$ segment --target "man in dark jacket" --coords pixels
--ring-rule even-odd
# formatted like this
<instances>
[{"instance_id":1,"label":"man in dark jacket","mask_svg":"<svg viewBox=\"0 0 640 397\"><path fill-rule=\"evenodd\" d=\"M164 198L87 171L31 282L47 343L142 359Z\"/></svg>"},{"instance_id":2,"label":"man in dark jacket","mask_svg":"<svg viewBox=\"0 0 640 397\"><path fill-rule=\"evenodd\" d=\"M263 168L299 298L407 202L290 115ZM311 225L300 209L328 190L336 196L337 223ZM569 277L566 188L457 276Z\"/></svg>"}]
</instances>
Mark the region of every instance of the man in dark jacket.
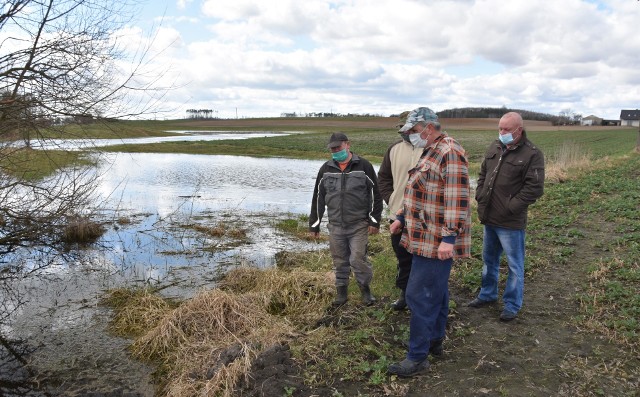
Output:
<instances>
[{"instance_id":1,"label":"man in dark jacket","mask_svg":"<svg viewBox=\"0 0 640 397\"><path fill-rule=\"evenodd\" d=\"M522 117L518 113L509 112L499 120L499 138L489 146L481 166L476 192L479 220L484 225L482 285L478 297L469 303L470 307L479 308L497 301L500 258L505 251L509 269L503 297L504 307L499 320L512 321L521 308L523 300L524 280L525 232L528 206L532 204L543 194L544 182L544 157L542 151L529 141L524 130Z\"/></svg>"},{"instance_id":2,"label":"man in dark jacket","mask_svg":"<svg viewBox=\"0 0 640 397\"><path fill-rule=\"evenodd\" d=\"M347 302L349 278L352 268L362 295L362 302L370 306L376 301L369 288L373 275L372 266L367 257L368 234L375 234L379 232L381 214L383 206L375 171L370 162L350 151L350 143L346 135L340 132L331 134L328 146L332 154L332 159L326 162L319 170L314 189L311 211L309 218L309 231L315 238L319 235L320 223L326 207L328 211L328 222L330 249L335 269L337 296L333 304L336 308Z\"/></svg>"}]
</instances>

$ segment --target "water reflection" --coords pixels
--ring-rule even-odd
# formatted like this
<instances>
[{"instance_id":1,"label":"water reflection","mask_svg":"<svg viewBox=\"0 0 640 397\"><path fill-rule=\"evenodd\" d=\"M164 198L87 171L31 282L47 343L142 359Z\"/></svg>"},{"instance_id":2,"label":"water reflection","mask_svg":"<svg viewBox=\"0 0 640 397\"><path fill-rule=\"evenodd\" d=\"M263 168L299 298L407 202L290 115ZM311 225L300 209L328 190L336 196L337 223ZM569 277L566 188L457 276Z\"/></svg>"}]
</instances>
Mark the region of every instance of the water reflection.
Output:
<instances>
[{"instance_id":1,"label":"water reflection","mask_svg":"<svg viewBox=\"0 0 640 397\"><path fill-rule=\"evenodd\" d=\"M24 348L26 359L16 363L13 354L0 348L0 369L11 368L9 375L0 375L0 395L49 395L126 394L148 396L155 394L150 382L150 369L128 357L125 346L130 342L105 333L110 314L99 302L106 289L130 285L149 285L162 288L163 295L174 297L189 297L203 287L213 287L227 264L249 263L259 266L271 266L276 252L283 250L319 249L322 245L300 241L283 234L273 226L278 219L294 217L308 213L316 174L323 161L175 154L136 154L114 153L102 158L94 174L99 187L95 208L108 229L94 248L76 251L71 258L63 256L20 259L18 255L4 259L15 264L24 259L28 274L18 275L12 280L10 292L16 297L12 302L7 291L0 291L0 298L6 304L11 303L14 311L0 323L0 336ZM213 237L184 226L193 223L207 226L224 224L227 229L246 229L246 238ZM1 382L8 382L15 386L4 388ZM41 268L35 263L47 263Z\"/></svg>"},{"instance_id":2,"label":"water reflection","mask_svg":"<svg viewBox=\"0 0 640 397\"><path fill-rule=\"evenodd\" d=\"M203 266L211 268L219 264L247 262L260 266L272 265L274 254L281 250L320 248L316 245L296 240L281 234L273 226L278 219L308 213L316 174L323 161L249 157L176 154L135 154L117 153L99 164L97 171L101 206L107 208L103 216L114 220L114 224L99 242L105 249L97 253L117 268L130 272L132 277L138 280L161 280L172 266ZM240 241L223 237L204 236L182 226L194 223L207 226L224 224L224 228L246 230L247 238Z\"/></svg>"}]
</instances>

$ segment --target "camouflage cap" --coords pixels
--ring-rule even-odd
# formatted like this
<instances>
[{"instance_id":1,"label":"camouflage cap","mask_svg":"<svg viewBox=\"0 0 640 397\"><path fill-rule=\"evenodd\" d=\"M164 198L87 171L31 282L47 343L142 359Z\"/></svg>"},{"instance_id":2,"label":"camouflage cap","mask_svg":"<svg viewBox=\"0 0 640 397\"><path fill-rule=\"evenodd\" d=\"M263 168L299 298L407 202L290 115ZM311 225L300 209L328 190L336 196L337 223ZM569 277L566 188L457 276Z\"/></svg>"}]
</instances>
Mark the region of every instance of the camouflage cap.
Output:
<instances>
[{"instance_id":1,"label":"camouflage cap","mask_svg":"<svg viewBox=\"0 0 640 397\"><path fill-rule=\"evenodd\" d=\"M398 115L399 121L398 119L398 123L394 126L397 128L398 128L402 127L405 123L406 118L410 111L404 111ZM398 133L401 133L399 130Z\"/></svg>"},{"instance_id":2,"label":"camouflage cap","mask_svg":"<svg viewBox=\"0 0 640 397\"><path fill-rule=\"evenodd\" d=\"M414 126L420 122L433 122L438 123L438 118L436 113L427 107L420 107L413 110L408 114L404 125L400 128L399 133L403 133L409 130Z\"/></svg>"}]
</instances>

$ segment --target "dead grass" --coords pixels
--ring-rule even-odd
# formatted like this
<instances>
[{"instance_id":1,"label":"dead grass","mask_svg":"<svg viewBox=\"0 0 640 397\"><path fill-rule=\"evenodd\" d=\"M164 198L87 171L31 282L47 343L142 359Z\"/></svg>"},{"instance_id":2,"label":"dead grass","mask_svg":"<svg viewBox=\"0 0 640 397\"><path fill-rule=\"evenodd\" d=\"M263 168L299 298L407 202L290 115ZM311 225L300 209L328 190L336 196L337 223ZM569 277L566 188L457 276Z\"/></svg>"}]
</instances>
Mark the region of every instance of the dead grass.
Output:
<instances>
[{"instance_id":1,"label":"dead grass","mask_svg":"<svg viewBox=\"0 0 640 397\"><path fill-rule=\"evenodd\" d=\"M93 221L87 218L78 216L70 218L62 233L62 242L69 244L77 244L86 245L95 242L105 231L104 227L100 224Z\"/></svg>"},{"instance_id":2,"label":"dead grass","mask_svg":"<svg viewBox=\"0 0 640 397\"><path fill-rule=\"evenodd\" d=\"M138 289L134 290L121 288L109 291L108 297L101 302L114 308L114 315L110 325L110 330L115 334L121 336L140 336L150 329L154 327L167 312L173 307L168 301L156 295L148 289Z\"/></svg>"},{"instance_id":3,"label":"dead grass","mask_svg":"<svg viewBox=\"0 0 640 397\"><path fill-rule=\"evenodd\" d=\"M570 175L576 176L576 172L572 173L569 171L589 169L592 165L591 155L587 152L578 144L570 142L565 142L557 151L549 156L548 163L545 167L545 180L551 182L564 182L568 180Z\"/></svg>"},{"instance_id":4,"label":"dead grass","mask_svg":"<svg viewBox=\"0 0 640 397\"><path fill-rule=\"evenodd\" d=\"M290 271L274 268L264 270L242 267L230 271L217 289L201 292L193 298L173 308L159 297L143 292L115 292L107 301L118 308L112 327L121 333L129 331L133 336L138 335L131 348L134 357L156 363L159 369L158 373L163 395L176 397L200 395L221 396L233 396L239 384L247 380L253 362L260 353L276 344L286 342L310 324L314 324L324 313L333 295L333 280L323 274L297 269Z\"/></svg>"},{"instance_id":5,"label":"dead grass","mask_svg":"<svg viewBox=\"0 0 640 397\"><path fill-rule=\"evenodd\" d=\"M194 224L184 225L185 228L189 228L206 235L212 237L223 237L225 236L237 239L242 239L246 238L247 234L245 229L237 228L231 228L223 223L219 223L219 224L211 226L204 225L198 224Z\"/></svg>"}]
</instances>

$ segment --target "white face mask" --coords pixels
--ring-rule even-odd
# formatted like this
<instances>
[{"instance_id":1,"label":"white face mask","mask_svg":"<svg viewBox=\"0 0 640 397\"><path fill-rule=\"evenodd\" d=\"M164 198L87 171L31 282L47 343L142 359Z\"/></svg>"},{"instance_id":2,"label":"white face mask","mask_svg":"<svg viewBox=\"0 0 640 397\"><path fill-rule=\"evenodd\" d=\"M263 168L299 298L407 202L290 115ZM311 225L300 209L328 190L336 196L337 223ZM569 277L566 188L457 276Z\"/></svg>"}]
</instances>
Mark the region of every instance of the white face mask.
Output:
<instances>
[{"instance_id":1,"label":"white face mask","mask_svg":"<svg viewBox=\"0 0 640 397\"><path fill-rule=\"evenodd\" d=\"M421 133L413 133L415 134L410 134L409 137L411 144L415 147L419 148L423 148L427 146L427 140L422 138L421 137Z\"/></svg>"},{"instance_id":2,"label":"white face mask","mask_svg":"<svg viewBox=\"0 0 640 397\"><path fill-rule=\"evenodd\" d=\"M414 133L409 135L409 138L411 143L414 147L421 148L425 148L427 145L429 136L432 134L430 133L425 140L421 136L421 135L428 127L429 126L425 126L425 128L419 133Z\"/></svg>"}]
</instances>

